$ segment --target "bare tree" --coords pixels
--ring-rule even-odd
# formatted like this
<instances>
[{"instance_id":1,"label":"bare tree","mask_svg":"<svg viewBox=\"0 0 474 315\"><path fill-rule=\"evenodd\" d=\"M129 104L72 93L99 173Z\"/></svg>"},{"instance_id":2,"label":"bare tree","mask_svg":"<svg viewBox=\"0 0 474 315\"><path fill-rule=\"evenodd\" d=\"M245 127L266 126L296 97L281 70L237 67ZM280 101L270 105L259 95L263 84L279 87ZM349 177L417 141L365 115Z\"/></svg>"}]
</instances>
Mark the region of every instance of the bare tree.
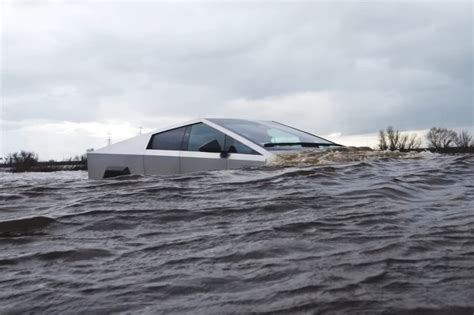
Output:
<instances>
[{"instance_id":1,"label":"bare tree","mask_svg":"<svg viewBox=\"0 0 474 315\"><path fill-rule=\"evenodd\" d=\"M400 134L398 130L396 130L391 126L389 126L386 131L387 135L388 142L388 146L391 151L394 151L398 149L399 148Z\"/></svg>"},{"instance_id":2,"label":"bare tree","mask_svg":"<svg viewBox=\"0 0 474 315\"><path fill-rule=\"evenodd\" d=\"M38 161L38 156L36 153L27 151L22 151L20 152L8 153L5 159L8 163L13 164L35 165Z\"/></svg>"},{"instance_id":3,"label":"bare tree","mask_svg":"<svg viewBox=\"0 0 474 315\"><path fill-rule=\"evenodd\" d=\"M13 153L8 153L4 158L4 163L7 164L13 164Z\"/></svg>"},{"instance_id":4,"label":"bare tree","mask_svg":"<svg viewBox=\"0 0 474 315\"><path fill-rule=\"evenodd\" d=\"M38 162L38 156L36 153L27 151L20 151L22 152L9 153L5 158L6 163L14 166L15 171L25 171L36 165Z\"/></svg>"},{"instance_id":5,"label":"bare tree","mask_svg":"<svg viewBox=\"0 0 474 315\"><path fill-rule=\"evenodd\" d=\"M386 140L386 135L384 131L385 130L380 130L379 133L379 145L378 145L380 150L384 151L388 149L388 146Z\"/></svg>"},{"instance_id":6,"label":"bare tree","mask_svg":"<svg viewBox=\"0 0 474 315\"><path fill-rule=\"evenodd\" d=\"M406 150L407 144L409 139L409 135L403 134L402 133L399 137L398 149L404 151L402 150Z\"/></svg>"},{"instance_id":7,"label":"bare tree","mask_svg":"<svg viewBox=\"0 0 474 315\"><path fill-rule=\"evenodd\" d=\"M429 131L426 136L426 138L428 142L428 146L431 148L437 149L441 148L441 135L440 128L434 127L432 127Z\"/></svg>"},{"instance_id":8,"label":"bare tree","mask_svg":"<svg viewBox=\"0 0 474 315\"><path fill-rule=\"evenodd\" d=\"M443 147L445 148L447 148L450 147L453 143L454 145L457 137L457 133L456 132L452 130L448 130L447 133L445 140L444 138Z\"/></svg>"},{"instance_id":9,"label":"bare tree","mask_svg":"<svg viewBox=\"0 0 474 315\"><path fill-rule=\"evenodd\" d=\"M457 134L453 141L457 147L462 148L468 148L471 144L472 140L472 136L470 135L468 131L463 130Z\"/></svg>"},{"instance_id":10,"label":"bare tree","mask_svg":"<svg viewBox=\"0 0 474 315\"><path fill-rule=\"evenodd\" d=\"M446 129L447 128L432 127L426 136L427 142L428 140L428 145L429 147L434 149L449 148L452 143L454 142L457 137L457 135L455 131Z\"/></svg>"},{"instance_id":11,"label":"bare tree","mask_svg":"<svg viewBox=\"0 0 474 315\"><path fill-rule=\"evenodd\" d=\"M378 146L380 150L390 150L392 151L399 150L403 151L408 150L418 149L421 145L421 141L416 134L409 135L407 134L403 134L396 130L391 126L386 129L386 131L382 130L379 131L379 142Z\"/></svg>"},{"instance_id":12,"label":"bare tree","mask_svg":"<svg viewBox=\"0 0 474 315\"><path fill-rule=\"evenodd\" d=\"M412 134L409 138L407 143L406 145L406 149L408 150L419 149L421 145L421 139L418 138L417 134Z\"/></svg>"}]
</instances>

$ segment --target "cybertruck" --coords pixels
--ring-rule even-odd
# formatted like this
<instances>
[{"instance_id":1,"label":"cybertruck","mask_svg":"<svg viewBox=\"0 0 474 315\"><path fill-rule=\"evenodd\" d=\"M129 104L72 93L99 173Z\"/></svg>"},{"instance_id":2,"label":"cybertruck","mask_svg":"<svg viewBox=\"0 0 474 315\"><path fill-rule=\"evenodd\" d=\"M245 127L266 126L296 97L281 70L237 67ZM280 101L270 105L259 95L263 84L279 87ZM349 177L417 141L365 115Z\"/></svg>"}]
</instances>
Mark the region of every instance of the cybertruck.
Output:
<instances>
[{"instance_id":1,"label":"cybertruck","mask_svg":"<svg viewBox=\"0 0 474 315\"><path fill-rule=\"evenodd\" d=\"M289 151L336 146L340 145L309 133L274 121L262 121L238 119L227 119L209 118L207 119L198 119L138 136L88 153L88 173L90 179L100 179L126 175L162 175L257 166L263 165L276 154L283 151Z\"/></svg>"}]
</instances>

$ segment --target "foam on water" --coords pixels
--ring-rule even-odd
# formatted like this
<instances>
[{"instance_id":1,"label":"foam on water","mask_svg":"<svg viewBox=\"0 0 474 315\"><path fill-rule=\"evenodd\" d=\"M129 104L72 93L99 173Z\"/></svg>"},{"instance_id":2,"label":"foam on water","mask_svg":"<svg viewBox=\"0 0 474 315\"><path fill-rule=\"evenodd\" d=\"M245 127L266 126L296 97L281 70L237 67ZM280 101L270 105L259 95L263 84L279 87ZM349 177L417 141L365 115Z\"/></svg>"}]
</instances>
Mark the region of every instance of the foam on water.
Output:
<instances>
[{"instance_id":1,"label":"foam on water","mask_svg":"<svg viewBox=\"0 0 474 315\"><path fill-rule=\"evenodd\" d=\"M322 150L318 149L290 152L283 152L276 155L268 161L268 165L273 166L282 166L286 167L291 166L305 166L329 164L353 162L390 158L397 159L401 159L406 158L410 159L431 158L439 155L428 151L418 152L381 151L375 151L368 148L344 147L345 148L325 149Z\"/></svg>"}]
</instances>

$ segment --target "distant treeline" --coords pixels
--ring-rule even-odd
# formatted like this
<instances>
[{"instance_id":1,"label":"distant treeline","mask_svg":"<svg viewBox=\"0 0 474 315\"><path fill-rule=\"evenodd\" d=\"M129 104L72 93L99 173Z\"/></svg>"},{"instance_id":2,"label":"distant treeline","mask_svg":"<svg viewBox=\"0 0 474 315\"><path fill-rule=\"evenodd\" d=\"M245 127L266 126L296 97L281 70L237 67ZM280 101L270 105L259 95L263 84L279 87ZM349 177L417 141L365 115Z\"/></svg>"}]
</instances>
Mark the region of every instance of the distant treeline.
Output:
<instances>
[{"instance_id":1,"label":"distant treeline","mask_svg":"<svg viewBox=\"0 0 474 315\"><path fill-rule=\"evenodd\" d=\"M7 154L3 162L0 167L6 168L11 172L49 172L65 170L87 170L87 155L76 156L62 161L49 160L49 161L40 162L38 154L30 151L21 151Z\"/></svg>"},{"instance_id":2,"label":"distant treeline","mask_svg":"<svg viewBox=\"0 0 474 315\"><path fill-rule=\"evenodd\" d=\"M432 127L425 136L428 150L432 152L445 153L474 153L474 142L472 136L465 130L458 132L444 128L438 127ZM390 126L385 130L379 130L379 138L378 149L382 150L401 151L419 151L422 143L422 140L415 134L411 134L402 133L391 126Z\"/></svg>"}]
</instances>

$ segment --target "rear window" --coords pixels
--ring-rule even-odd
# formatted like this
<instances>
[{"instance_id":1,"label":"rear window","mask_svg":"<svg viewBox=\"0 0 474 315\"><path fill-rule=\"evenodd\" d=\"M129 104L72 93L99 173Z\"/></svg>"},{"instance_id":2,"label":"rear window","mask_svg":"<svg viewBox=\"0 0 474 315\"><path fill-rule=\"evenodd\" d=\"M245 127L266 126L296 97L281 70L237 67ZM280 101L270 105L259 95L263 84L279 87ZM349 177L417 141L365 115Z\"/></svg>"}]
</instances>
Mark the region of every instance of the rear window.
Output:
<instances>
[{"instance_id":1,"label":"rear window","mask_svg":"<svg viewBox=\"0 0 474 315\"><path fill-rule=\"evenodd\" d=\"M161 150L181 150L181 148L186 128L186 127L179 128L167 131L153 135L146 149Z\"/></svg>"}]
</instances>

